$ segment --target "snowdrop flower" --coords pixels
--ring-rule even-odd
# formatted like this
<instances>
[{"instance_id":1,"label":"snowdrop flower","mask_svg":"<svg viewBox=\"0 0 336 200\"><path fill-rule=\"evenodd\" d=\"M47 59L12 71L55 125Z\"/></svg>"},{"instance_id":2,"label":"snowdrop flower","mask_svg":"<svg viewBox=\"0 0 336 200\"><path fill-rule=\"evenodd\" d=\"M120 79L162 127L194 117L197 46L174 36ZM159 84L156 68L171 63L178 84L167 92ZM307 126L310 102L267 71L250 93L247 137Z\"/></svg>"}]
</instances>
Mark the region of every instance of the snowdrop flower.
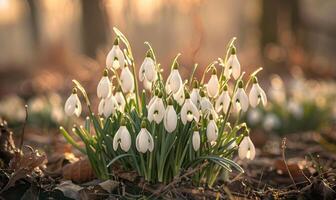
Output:
<instances>
[{"instance_id":1,"label":"snowdrop flower","mask_svg":"<svg viewBox=\"0 0 336 200\"><path fill-rule=\"evenodd\" d=\"M114 44L112 48L108 54L106 58L106 65L108 68L112 68L116 70L117 69L120 67L124 67L125 65L125 58L123 53L119 46L119 38L116 38L114 42Z\"/></svg>"},{"instance_id":2,"label":"snowdrop flower","mask_svg":"<svg viewBox=\"0 0 336 200\"><path fill-rule=\"evenodd\" d=\"M215 108L218 113L219 113L222 109L225 114L228 110L228 108L230 104L231 100L228 90L227 85L225 85L224 88L223 92L221 94L217 99L215 104Z\"/></svg>"},{"instance_id":3,"label":"snowdrop flower","mask_svg":"<svg viewBox=\"0 0 336 200\"><path fill-rule=\"evenodd\" d=\"M208 94L210 98L213 98L217 96L219 92L219 81L217 75L216 69L213 66L211 78L209 80L206 89L207 87L207 94Z\"/></svg>"},{"instance_id":4,"label":"snowdrop flower","mask_svg":"<svg viewBox=\"0 0 336 200\"><path fill-rule=\"evenodd\" d=\"M188 93L186 92L185 96L186 96L185 102L184 103L181 109L181 120L184 125L188 122L192 122L190 121L195 120L197 123L199 120L200 115L197 108L192 102Z\"/></svg>"},{"instance_id":5,"label":"snowdrop flower","mask_svg":"<svg viewBox=\"0 0 336 200\"><path fill-rule=\"evenodd\" d=\"M134 78L130 70L129 71L129 67L124 67L122 70L120 77L122 91L126 94L127 93L133 92L134 88Z\"/></svg>"},{"instance_id":6,"label":"snowdrop flower","mask_svg":"<svg viewBox=\"0 0 336 200\"><path fill-rule=\"evenodd\" d=\"M144 121L143 121L141 125L142 128L141 129L139 133L136 138L136 148L139 152L144 153L146 153L148 151L152 152L154 148L154 141L152 136L146 128L145 129L146 125Z\"/></svg>"},{"instance_id":7,"label":"snowdrop flower","mask_svg":"<svg viewBox=\"0 0 336 200\"><path fill-rule=\"evenodd\" d=\"M163 118L165 113L165 109L162 98L162 94L160 93L158 97L156 99L151 105L149 108L148 113L148 118L149 122L152 122L154 120L158 125L162 120Z\"/></svg>"},{"instance_id":8,"label":"snowdrop flower","mask_svg":"<svg viewBox=\"0 0 336 200\"><path fill-rule=\"evenodd\" d=\"M113 139L113 148L115 152L117 150L119 145L123 151L128 152L131 146L131 136L126 126L125 125L125 121L122 119L120 128L118 130L115 135Z\"/></svg>"},{"instance_id":9,"label":"snowdrop flower","mask_svg":"<svg viewBox=\"0 0 336 200\"><path fill-rule=\"evenodd\" d=\"M208 97L207 98L202 90L200 93L201 98L200 105L201 110L207 117L208 119L209 117L209 115L212 114L213 118L217 120L218 116L214 108L212 103L210 101Z\"/></svg>"},{"instance_id":10,"label":"snowdrop flower","mask_svg":"<svg viewBox=\"0 0 336 200\"><path fill-rule=\"evenodd\" d=\"M233 76L236 81L239 77L241 72L241 68L240 64L236 55L236 49L233 47L232 46L231 53L231 54L226 64L226 66L224 71L224 75L228 80L232 74L232 76Z\"/></svg>"},{"instance_id":11,"label":"snowdrop flower","mask_svg":"<svg viewBox=\"0 0 336 200\"><path fill-rule=\"evenodd\" d=\"M267 102L267 98L265 93L264 91L259 85L256 77L253 77L253 84L251 90L249 94L249 100L252 107L254 108L258 105L260 101L262 102L263 106L266 106Z\"/></svg>"},{"instance_id":12,"label":"snowdrop flower","mask_svg":"<svg viewBox=\"0 0 336 200\"><path fill-rule=\"evenodd\" d=\"M166 109L164 117L164 126L167 132L170 133L171 133L176 129L177 125L177 114L173 107L171 99L170 99L168 103L167 109Z\"/></svg>"},{"instance_id":13,"label":"snowdrop flower","mask_svg":"<svg viewBox=\"0 0 336 200\"><path fill-rule=\"evenodd\" d=\"M108 98L104 99L103 98L99 104L98 108L98 112L99 114L103 114L105 117L109 117L111 114L115 114L116 112L119 108L118 103L113 95L111 94Z\"/></svg>"},{"instance_id":14,"label":"snowdrop flower","mask_svg":"<svg viewBox=\"0 0 336 200\"><path fill-rule=\"evenodd\" d=\"M245 159L253 160L255 158L255 154L256 154L254 145L249 136L245 136L239 146L238 151L239 158L242 159L247 158Z\"/></svg>"},{"instance_id":15,"label":"snowdrop flower","mask_svg":"<svg viewBox=\"0 0 336 200\"><path fill-rule=\"evenodd\" d=\"M243 82L241 81L239 81L238 86L238 88L233 98L232 103L233 101L233 106L237 112L241 110L245 112L247 111L249 104L248 97L245 92L243 88Z\"/></svg>"},{"instance_id":16,"label":"snowdrop flower","mask_svg":"<svg viewBox=\"0 0 336 200\"><path fill-rule=\"evenodd\" d=\"M174 66L170 74L167 79L167 81L165 87L166 93L169 94L172 92L174 94L178 92L182 86L183 85L181 77L178 71L178 63L176 62L175 61Z\"/></svg>"},{"instance_id":17,"label":"snowdrop flower","mask_svg":"<svg viewBox=\"0 0 336 200\"><path fill-rule=\"evenodd\" d=\"M185 98L184 89L182 86L179 91L177 93L173 94L174 99L175 99L180 106L182 106L184 102Z\"/></svg>"},{"instance_id":18,"label":"snowdrop flower","mask_svg":"<svg viewBox=\"0 0 336 200\"><path fill-rule=\"evenodd\" d=\"M78 97L77 93L77 89L75 88L74 88L72 93L67 100L66 100L64 109L66 114L66 115L70 116L74 114L78 117L80 116L82 109L81 103Z\"/></svg>"},{"instance_id":19,"label":"snowdrop flower","mask_svg":"<svg viewBox=\"0 0 336 200\"><path fill-rule=\"evenodd\" d=\"M197 108L200 108L200 100L201 102L200 89L198 87L198 83L195 79L193 83L193 88L190 94L190 98L191 100Z\"/></svg>"},{"instance_id":20,"label":"snowdrop flower","mask_svg":"<svg viewBox=\"0 0 336 200\"><path fill-rule=\"evenodd\" d=\"M115 95L115 99L118 104L118 106L121 112L124 111L126 103L126 101L124 97L124 96L120 90L119 90L115 93L114 97Z\"/></svg>"},{"instance_id":21,"label":"snowdrop flower","mask_svg":"<svg viewBox=\"0 0 336 200\"><path fill-rule=\"evenodd\" d=\"M195 131L193 132L192 141L193 148L195 151L199 151L198 150L200 147L200 136L199 131Z\"/></svg>"},{"instance_id":22,"label":"snowdrop flower","mask_svg":"<svg viewBox=\"0 0 336 200\"><path fill-rule=\"evenodd\" d=\"M207 141L209 142L213 142L217 140L218 134L218 129L216 124L214 120L212 115L210 113L210 120L207 126L206 132L207 136Z\"/></svg>"},{"instance_id":23,"label":"snowdrop flower","mask_svg":"<svg viewBox=\"0 0 336 200\"><path fill-rule=\"evenodd\" d=\"M111 83L108 77L108 71L106 70L104 70L103 76L98 84L97 89L97 94L98 98L106 98L110 95L111 91Z\"/></svg>"},{"instance_id":24,"label":"snowdrop flower","mask_svg":"<svg viewBox=\"0 0 336 200\"><path fill-rule=\"evenodd\" d=\"M157 73L155 69L155 63L151 56L150 50L149 52L148 50L146 57L143 62L140 68L139 73L139 80L142 81L147 80L147 81L152 83L153 82L157 79Z\"/></svg>"}]
</instances>

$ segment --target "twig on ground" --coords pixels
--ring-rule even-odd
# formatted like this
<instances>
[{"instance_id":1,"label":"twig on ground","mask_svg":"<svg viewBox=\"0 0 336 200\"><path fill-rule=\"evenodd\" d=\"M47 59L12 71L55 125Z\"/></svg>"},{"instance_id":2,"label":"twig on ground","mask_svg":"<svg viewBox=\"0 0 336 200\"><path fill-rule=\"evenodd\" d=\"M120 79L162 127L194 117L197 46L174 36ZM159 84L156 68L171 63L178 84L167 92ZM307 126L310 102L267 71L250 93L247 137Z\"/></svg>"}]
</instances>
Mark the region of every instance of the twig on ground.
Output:
<instances>
[{"instance_id":1,"label":"twig on ground","mask_svg":"<svg viewBox=\"0 0 336 200\"><path fill-rule=\"evenodd\" d=\"M282 141L281 149L282 151L282 158L285 165L288 173L290 177L290 178L292 181L296 189L298 190L298 188L289 169L285 156L286 142L286 137L284 137Z\"/></svg>"},{"instance_id":2,"label":"twig on ground","mask_svg":"<svg viewBox=\"0 0 336 200\"><path fill-rule=\"evenodd\" d=\"M28 118L28 105L25 105L25 119L23 123L23 125L21 137L19 148L21 152L22 150L23 142L24 138L25 128Z\"/></svg>"}]
</instances>

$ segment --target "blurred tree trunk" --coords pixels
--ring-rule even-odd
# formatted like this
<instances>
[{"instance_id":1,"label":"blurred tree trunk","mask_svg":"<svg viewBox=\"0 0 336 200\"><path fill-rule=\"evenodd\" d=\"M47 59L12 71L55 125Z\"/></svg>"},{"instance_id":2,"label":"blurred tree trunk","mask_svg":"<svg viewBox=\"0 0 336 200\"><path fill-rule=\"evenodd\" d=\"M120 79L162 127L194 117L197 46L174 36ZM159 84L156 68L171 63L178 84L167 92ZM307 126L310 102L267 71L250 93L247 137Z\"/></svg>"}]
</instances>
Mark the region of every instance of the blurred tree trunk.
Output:
<instances>
[{"instance_id":1,"label":"blurred tree trunk","mask_svg":"<svg viewBox=\"0 0 336 200\"><path fill-rule=\"evenodd\" d=\"M38 18L38 8L37 1L35 0L27 0L28 8L29 6L30 16L30 21L31 33L33 41L34 48L36 48L38 46L39 42L39 34L37 18Z\"/></svg>"},{"instance_id":2,"label":"blurred tree trunk","mask_svg":"<svg viewBox=\"0 0 336 200\"><path fill-rule=\"evenodd\" d=\"M106 42L106 37L105 18L104 13L102 7L101 0L82 0L82 8L83 16L82 21L83 35L82 39L83 39L84 50L86 55L93 57L95 57L97 48L105 44Z\"/></svg>"}]
</instances>

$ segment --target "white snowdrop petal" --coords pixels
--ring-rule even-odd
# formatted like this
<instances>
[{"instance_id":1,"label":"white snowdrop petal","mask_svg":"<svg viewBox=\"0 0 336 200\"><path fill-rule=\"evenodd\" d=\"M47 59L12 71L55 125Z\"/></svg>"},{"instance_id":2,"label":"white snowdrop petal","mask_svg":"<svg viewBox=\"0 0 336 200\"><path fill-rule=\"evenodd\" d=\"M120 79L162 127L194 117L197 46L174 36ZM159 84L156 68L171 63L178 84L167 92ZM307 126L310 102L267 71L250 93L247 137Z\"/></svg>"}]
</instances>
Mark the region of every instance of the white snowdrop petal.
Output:
<instances>
[{"instance_id":1,"label":"white snowdrop petal","mask_svg":"<svg viewBox=\"0 0 336 200\"><path fill-rule=\"evenodd\" d=\"M259 99L258 94L259 96L258 90L256 84L253 84L251 90L249 94L249 100L252 107L254 108L258 105L259 101Z\"/></svg>"},{"instance_id":2,"label":"white snowdrop petal","mask_svg":"<svg viewBox=\"0 0 336 200\"><path fill-rule=\"evenodd\" d=\"M169 105L166 110L164 118L164 126L166 130L168 133L172 133L176 128L177 124L177 116L176 112L173 107L172 105Z\"/></svg>"},{"instance_id":3,"label":"white snowdrop petal","mask_svg":"<svg viewBox=\"0 0 336 200\"><path fill-rule=\"evenodd\" d=\"M131 72L128 67L124 67L122 70L120 77L121 85L121 87L123 91L125 94L131 92L133 92L134 88L134 78Z\"/></svg>"},{"instance_id":4,"label":"white snowdrop petal","mask_svg":"<svg viewBox=\"0 0 336 200\"><path fill-rule=\"evenodd\" d=\"M120 145L122 150L126 152L128 152L131 146L131 138L130 134L128 130L124 125L123 127L123 131L121 133L120 137L121 141Z\"/></svg>"},{"instance_id":5,"label":"white snowdrop petal","mask_svg":"<svg viewBox=\"0 0 336 200\"><path fill-rule=\"evenodd\" d=\"M120 138L121 126L116 133L113 139L113 148L115 152L118 148L118 144L119 145L118 141Z\"/></svg>"},{"instance_id":6,"label":"white snowdrop petal","mask_svg":"<svg viewBox=\"0 0 336 200\"><path fill-rule=\"evenodd\" d=\"M210 98L211 96L212 98L217 96L219 91L219 81L217 75L213 74L208 82L207 87L207 92Z\"/></svg>"},{"instance_id":7,"label":"white snowdrop petal","mask_svg":"<svg viewBox=\"0 0 336 200\"><path fill-rule=\"evenodd\" d=\"M97 88L97 94L98 98L107 98L110 94L111 90L110 83L111 85L109 78L107 76L103 76L99 82Z\"/></svg>"},{"instance_id":8,"label":"white snowdrop petal","mask_svg":"<svg viewBox=\"0 0 336 200\"><path fill-rule=\"evenodd\" d=\"M105 99L101 99L99 104L98 107L98 114L101 115L103 114L104 107L105 101Z\"/></svg>"},{"instance_id":9,"label":"white snowdrop petal","mask_svg":"<svg viewBox=\"0 0 336 200\"><path fill-rule=\"evenodd\" d=\"M177 93L173 94L173 98L177 101L180 106L182 106L184 102L185 98L184 89L182 86L179 91Z\"/></svg>"},{"instance_id":10,"label":"white snowdrop petal","mask_svg":"<svg viewBox=\"0 0 336 200\"><path fill-rule=\"evenodd\" d=\"M76 107L76 99L75 95L77 94L71 94L68 99L67 99L65 103L64 110L66 114L66 115L70 116L74 114Z\"/></svg>"},{"instance_id":11,"label":"white snowdrop petal","mask_svg":"<svg viewBox=\"0 0 336 200\"><path fill-rule=\"evenodd\" d=\"M241 72L241 68L240 64L236 55L231 55L232 57L232 75L236 81L239 77Z\"/></svg>"},{"instance_id":12,"label":"white snowdrop petal","mask_svg":"<svg viewBox=\"0 0 336 200\"><path fill-rule=\"evenodd\" d=\"M198 151L198 150L200 147L200 135L198 131L194 131L193 133L192 140L193 149L196 151Z\"/></svg>"},{"instance_id":13,"label":"white snowdrop petal","mask_svg":"<svg viewBox=\"0 0 336 200\"><path fill-rule=\"evenodd\" d=\"M217 126L214 120L210 120L209 124L208 122L206 133L207 133L207 138L208 142L212 142L217 140L218 135L218 131Z\"/></svg>"},{"instance_id":14,"label":"white snowdrop petal","mask_svg":"<svg viewBox=\"0 0 336 200\"><path fill-rule=\"evenodd\" d=\"M199 93L199 89L197 88L193 88L190 94L190 98L191 100L198 109L200 106L201 97Z\"/></svg>"}]
</instances>

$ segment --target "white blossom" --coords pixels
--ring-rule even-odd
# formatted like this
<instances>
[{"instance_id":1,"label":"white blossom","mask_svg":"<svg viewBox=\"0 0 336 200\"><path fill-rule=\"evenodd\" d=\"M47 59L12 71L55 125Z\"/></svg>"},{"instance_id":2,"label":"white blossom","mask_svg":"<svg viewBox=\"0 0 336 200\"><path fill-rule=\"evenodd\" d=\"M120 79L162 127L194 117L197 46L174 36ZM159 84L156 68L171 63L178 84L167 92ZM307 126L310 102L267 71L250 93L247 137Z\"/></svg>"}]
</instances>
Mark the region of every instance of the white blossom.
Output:
<instances>
[{"instance_id":1,"label":"white blossom","mask_svg":"<svg viewBox=\"0 0 336 200\"><path fill-rule=\"evenodd\" d=\"M200 139L200 135L198 131L194 131L193 133L192 140L193 149L196 151L198 151L200 147L200 141L201 143Z\"/></svg>"},{"instance_id":2,"label":"white blossom","mask_svg":"<svg viewBox=\"0 0 336 200\"><path fill-rule=\"evenodd\" d=\"M218 115L215 110L212 103L210 101L208 97L204 96L200 98L202 99L201 100L200 105L202 113L206 115L208 119L209 117L209 115L212 114L212 115L216 121L218 117Z\"/></svg>"},{"instance_id":3,"label":"white blossom","mask_svg":"<svg viewBox=\"0 0 336 200\"><path fill-rule=\"evenodd\" d=\"M122 70L120 77L122 91L126 94L134 91L134 78L130 70L129 71L129 67L124 67Z\"/></svg>"},{"instance_id":4,"label":"white blossom","mask_svg":"<svg viewBox=\"0 0 336 200\"><path fill-rule=\"evenodd\" d=\"M245 112L247 111L249 104L248 97L245 92L243 88L241 87L239 87L234 95L232 100L233 106L236 111L240 111L241 110Z\"/></svg>"},{"instance_id":5,"label":"white blossom","mask_svg":"<svg viewBox=\"0 0 336 200\"><path fill-rule=\"evenodd\" d=\"M190 94L190 98L191 100L197 108L200 108L200 103L201 99L200 92L198 88L193 88Z\"/></svg>"},{"instance_id":6,"label":"white blossom","mask_svg":"<svg viewBox=\"0 0 336 200\"><path fill-rule=\"evenodd\" d=\"M82 109L81 103L79 99L75 89L74 90L73 92L66 101L65 104L64 111L65 109L65 114L69 116L74 115L76 115L78 117L80 116Z\"/></svg>"},{"instance_id":7,"label":"white blossom","mask_svg":"<svg viewBox=\"0 0 336 200\"><path fill-rule=\"evenodd\" d=\"M146 57L143 62L140 68L139 73L139 80L142 81L146 80L151 83L157 79L157 73L155 69L155 65L154 60L150 57L146 56Z\"/></svg>"},{"instance_id":8,"label":"white blossom","mask_svg":"<svg viewBox=\"0 0 336 200\"><path fill-rule=\"evenodd\" d=\"M110 95L111 91L111 83L107 75L107 73L106 75L104 71L104 75L99 82L97 88L97 94L98 98L106 98Z\"/></svg>"},{"instance_id":9,"label":"white blossom","mask_svg":"<svg viewBox=\"0 0 336 200\"><path fill-rule=\"evenodd\" d=\"M119 46L118 41L118 39L116 39L112 48L108 54L106 58L106 65L108 68L112 68L116 70L117 69L121 67L123 68L125 65L125 58L123 53Z\"/></svg>"},{"instance_id":10,"label":"white blossom","mask_svg":"<svg viewBox=\"0 0 336 200\"><path fill-rule=\"evenodd\" d=\"M237 80L239 78L241 71L241 67L236 54L235 49L236 48L232 48L232 51L230 56L228 60L227 61L224 72L224 76L228 79L229 79L231 75Z\"/></svg>"},{"instance_id":11,"label":"white blossom","mask_svg":"<svg viewBox=\"0 0 336 200\"><path fill-rule=\"evenodd\" d=\"M192 102L190 98L186 98L186 99L181 109L181 120L184 125L188 122L192 122L190 121L195 120L197 123L199 120L200 115L198 110L194 104Z\"/></svg>"},{"instance_id":12,"label":"white blossom","mask_svg":"<svg viewBox=\"0 0 336 200\"><path fill-rule=\"evenodd\" d=\"M210 120L207 126L206 132L207 134L207 141L209 142L213 142L217 140L218 134L218 129L216 124L214 120L210 118Z\"/></svg>"},{"instance_id":13,"label":"white blossom","mask_svg":"<svg viewBox=\"0 0 336 200\"><path fill-rule=\"evenodd\" d=\"M267 103L267 98L265 93L263 89L260 87L258 83L253 83L251 90L249 94L249 98L250 104L253 108L257 106L261 100L262 103L264 107Z\"/></svg>"},{"instance_id":14,"label":"white blossom","mask_svg":"<svg viewBox=\"0 0 336 200\"><path fill-rule=\"evenodd\" d=\"M240 159L245 159L253 160L255 158L255 154L256 154L254 145L249 136L245 136L241 142L238 149L238 154Z\"/></svg>"},{"instance_id":15,"label":"white blossom","mask_svg":"<svg viewBox=\"0 0 336 200\"><path fill-rule=\"evenodd\" d=\"M177 124L177 114L175 110L174 109L173 105L168 105L166 111L165 110L164 121L164 126L165 128L168 133L172 133L176 128Z\"/></svg>"},{"instance_id":16,"label":"white blossom","mask_svg":"<svg viewBox=\"0 0 336 200\"><path fill-rule=\"evenodd\" d=\"M171 72L168 78L167 79L166 83L165 88L167 94L174 93L174 94L178 92L183 85L181 76L180 75L177 68L176 70L175 67Z\"/></svg>"},{"instance_id":17,"label":"white blossom","mask_svg":"<svg viewBox=\"0 0 336 200\"><path fill-rule=\"evenodd\" d=\"M126 102L125 98L124 97L124 96L121 91L117 91L114 96L115 96L115 99L118 104L120 111L123 112L125 108Z\"/></svg>"},{"instance_id":18,"label":"white blossom","mask_svg":"<svg viewBox=\"0 0 336 200\"><path fill-rule=\"evenodd\" d=\"M216 70L214 67L213 72L210 78L206 87L207 89L207 94L208 94L210 98L213 98L217 96L219 92L219 82L218 78L216 74Z\"/></svg>"},{"instance_id":19,"label":"white blossom","mask_svg":"<svg viewBox=\"0 0 336 200\"><path fill-rule=\"evenodd\" d=\"M148 118L149 122L152 122L153 120L158 124L162 121L165 113L165 109L162 98L160 97L158 97L151 105L149 108L148 113Z\"/></svg>"},{"instance_id":20,"label":"white blossom","mask_svg":"<svg viewBox=\"0 0 336 200\"><path fill-rule=\"evenodd\" d=\"M102 99L98 108L98 111L100 106L101 108L102 106L103 114L105 117L109 117L111 114L115 114L116 112L119 108L118 104L114 96L112 95L111 94L108 98L104 99Z\"/></svg>"},{"instance_id":21,"label":"white blossom","mask_svg":"<svg viewBox=\"0 0 336 200\"><path fill-rule=\"evenodd\" d=\"M182 86L178 92L173 94L174 99L175 99L180 106L182 106L185 100L184 88Z\"/></svg>"},{"instance_id":22,"label":"white blossom","mask_svg":"<svg viewBox=\"0 0 336 200\"><path fill-rule=\"evenodd\" d=\"M229 104L230 106L231 99L228 91L226 90L225 89L217 99L215 104L215 108L218 113L219 113L222 109L225 114L228 110Z\"/></svg>"},{"instance_id":23,"label":"white blossom","mask_svg":"<svg viewBox=\"0 0 336 200\"><path fill-rule=\"evenodd\" d=\"M143 127L140 131L136 138L136 148L139 152L144 153L146 153L148 151L152 152L154 148L154 141L152 136L147 129Z\"/></svg>"},{"instance_id":24,"label":"white blossom","mask_svg":"<svg viewBox=\"0 0 336 200\"><path fill-rule=\"evenodd\" d=\"M124 125L122 125L118 130L115 135L113 139L113 149L116 151L119 145L123 151L128 152L131 146L131 136L126 126Z\"/></svg>"}]
</instances>

